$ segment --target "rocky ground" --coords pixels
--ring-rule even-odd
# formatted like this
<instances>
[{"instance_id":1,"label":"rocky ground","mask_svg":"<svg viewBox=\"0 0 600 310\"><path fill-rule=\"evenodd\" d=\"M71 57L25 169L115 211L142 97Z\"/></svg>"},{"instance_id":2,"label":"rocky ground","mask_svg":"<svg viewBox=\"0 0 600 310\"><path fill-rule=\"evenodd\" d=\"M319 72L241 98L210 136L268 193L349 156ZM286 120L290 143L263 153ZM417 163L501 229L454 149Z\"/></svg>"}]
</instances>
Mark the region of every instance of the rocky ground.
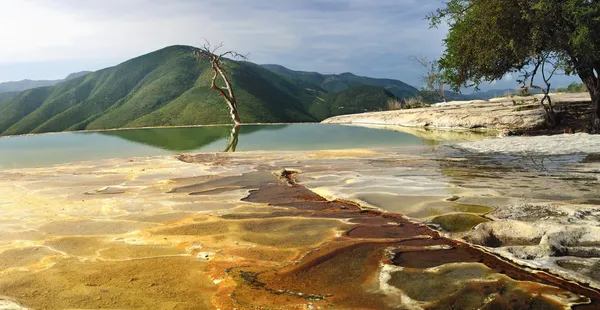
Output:
<instances>
[{"instance_id":1,"label":"rocky ground","mask_svg":"<svg viewBox=\"0 0 600 310\"><path fill-rule=\"evenodd\" d=\"M257 152L237 154L209 154L108 160L33 169L3 170L0 179L0 308L60 309L65 308L255 309L262 307L285 309L353 308L360 309L506 309L525 308L562 309L575 303L594 310L600 305L600 293L596 290L597 252L600 245L598 207L598 164L581 155L537 157L473 154L434 144L411 148L380 150L351 150L308 152Z\"/></svg>"},{"instance_id":2,"label":"rocky ground","mask_svg":"<svg viewBox=\"0 0 600 310\"><path fill-rule=\"evenodd\" d=\"M526 97L507 97L488 100L458 101L437 104L431 107L425 108L343 115L330 118L323 121L323 123L348 124L397 125L408 127L423 127L453 129L483 129L496 130L502 132L527 133L538 133L549 132L544 127L544 113L539 104L540 95ZM589 104L590 98L588 93L574 94L551 94L557 110L564 123L554 130L562 131L566 130L584 131L586 114Z\"/></svg>"}]
</instances>

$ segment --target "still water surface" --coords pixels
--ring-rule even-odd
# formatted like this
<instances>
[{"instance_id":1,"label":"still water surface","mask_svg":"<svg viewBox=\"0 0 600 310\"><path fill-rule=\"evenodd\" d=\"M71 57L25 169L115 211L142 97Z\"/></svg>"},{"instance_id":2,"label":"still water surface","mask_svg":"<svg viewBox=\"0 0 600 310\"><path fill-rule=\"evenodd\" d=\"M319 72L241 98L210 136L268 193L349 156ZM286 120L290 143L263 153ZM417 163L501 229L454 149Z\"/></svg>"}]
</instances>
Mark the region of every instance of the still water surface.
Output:
<instances>
[{"instance_id":1,"label":"still water surface","mask_svg":"<svg viewBox=\"0 0 600 310\"><path fill-rule=\"evenodd\" d=\"M151 156L190 152L254 151L259 150L310 150L389 147L430 144L434 142L406 133L377 129L325 124L291 124L289 125L245 125L234 131L231 126L215 126L172 128L157 128L92 132L76 132L8 137L0 138L0 168L38 167L62 163L92 160L141 156Z\"/></svg>"}]
</instances>

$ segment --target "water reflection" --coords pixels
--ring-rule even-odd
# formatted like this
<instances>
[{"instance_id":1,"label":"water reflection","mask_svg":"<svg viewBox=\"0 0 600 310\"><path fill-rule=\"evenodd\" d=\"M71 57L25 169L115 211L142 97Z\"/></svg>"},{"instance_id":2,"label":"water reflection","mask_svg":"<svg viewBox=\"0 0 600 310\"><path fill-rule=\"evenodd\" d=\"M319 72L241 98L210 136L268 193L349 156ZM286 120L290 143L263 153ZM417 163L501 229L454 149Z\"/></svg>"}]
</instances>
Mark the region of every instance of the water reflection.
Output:
<instances>
[{"instance_id":1,"label":"water reflection","mask_svg":"<svg viewBox=\"0 0 600 310\"><path fill-rule=\"evenodd\" d=\"M130 141L148 145L166 150L183 152L200 149L205 146L220 141L227 143L228 147L225 151L229 151L233 146L234 150L239 140L240 128L238 127L231 128L227 126L207 126L203 127L160 128L153 128L134 130L124 130L99 132L104 135L116 137ZM286 125L279 125L275 126L245 126L242 134L248 134L263 130L276 130L283 129ZM230 137L229 142L226 138Z\"/></svg>"},{"instance_id":2,"label":"water reflection","mask_svg":"<svg viewBox=\"0 0 600 310\"><path fill-rule=\"evenodd\" d=\"M229 142L226 148L223 152L230 152L228 151L234 152L236 151L237 143L238 145L239 137L240 125L234 125L231 130L231 134Z\"/></svg>"},{"instance_id":3,"label":"water reflection","mask_svg":"<svg viewBox=\"0 0 600 310\"><path fill-rule=\"evenodd\" d=\"M334 149L417 145L436 146L439 142L406 133L386 130L334 125L312 124L286 124L282 125L244 125L239 127L219 126L186 127L172 128L154 128L127 130L118 130L98 132L103 135L114 137L170 151L185 152L195 152L204 151L215 152L222 151L226 152L237 151L268 150L295 150ZM225 150L222 145L226 145Z\"/></svg>"},{"instance_id":4,"label":"water reflection","mask_svg":"<svg viewBox=\"0 0 600 310\"><path fill-rule=\"evenodd\" d=\"M377 148L398 147L402 149L415 146L422 152L433 152L437 147L431 140L408 133L386 130L326 124L286 124L284 125L247 125L237 128L229 126L211 126L164 128L145 128L139 129L47 134L27 136L6 137L0 139L0 168L41 167L61 163L114 158L166 155L177 153L205 152L262 151L331 150L365 148Z\"/></svg>"}]
</instances>

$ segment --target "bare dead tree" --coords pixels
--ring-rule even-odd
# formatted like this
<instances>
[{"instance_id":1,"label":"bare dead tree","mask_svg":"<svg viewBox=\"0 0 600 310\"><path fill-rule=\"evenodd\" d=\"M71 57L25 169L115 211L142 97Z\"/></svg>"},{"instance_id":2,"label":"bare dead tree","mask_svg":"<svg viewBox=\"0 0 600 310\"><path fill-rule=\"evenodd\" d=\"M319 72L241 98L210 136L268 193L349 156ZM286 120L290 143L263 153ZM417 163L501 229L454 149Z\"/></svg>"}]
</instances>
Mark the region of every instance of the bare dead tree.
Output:
<instances>
[{"instance_id":1,"label":"bare dead tree","mask_svg":"<svg viewBox=\"0 0 600 310\"><path fill-rule=\"evenodd\" d=\"M551 83L550 81L552 78L562 66L559 58L551 53L542 53L532 57L531 62L533 66L532 71L524 71L522 80L518 80L522 85L525 90L536 89L542 92L543 97L539 104L544 108L547 124L551 127L557 126L557 119L550 95L551 87ZM539 74L545 86L540 86L536 84L536 78Z\"/></svg>"},{"instance_id":2,"label":"bare dead tree","mask_svg":"<svg viewBox=\"0 0 600 310\"><path fill-rule=\"evenodd\" d=\"M421 66L426 69L426 73L421 76L422 82L426 85L426 89L433 92L438 94L440 98L443 102L446 102L446 98L444 88L445 84L443 79L443 75L441 69L436 61L430 61L425 57L421 57L414 56L410 57L413 62Z\"/></svg>"},{"instance_id":3,"label":"bare dead tree","mask_svg":"<svg viewBox=\"0 0 600 310\"><path fill-rule=\"evenodd\" d=\"M194 55L199 59L197 60L205 59L209 61L214 72L211 82L211 88L217 92L227 103L230 109L230 114L236 126L242 125L242 123L238 113L238 107L236 97L229 79L225 64L223 58L228 56L232 58L246 60L246 56L233 51L228 51L221 53L218 50L222 48L223 43L213 46L206 40L203 47L194 51ZM225 86L221 87L217 85L219 76Z\"/></svg>"}]
</instances>

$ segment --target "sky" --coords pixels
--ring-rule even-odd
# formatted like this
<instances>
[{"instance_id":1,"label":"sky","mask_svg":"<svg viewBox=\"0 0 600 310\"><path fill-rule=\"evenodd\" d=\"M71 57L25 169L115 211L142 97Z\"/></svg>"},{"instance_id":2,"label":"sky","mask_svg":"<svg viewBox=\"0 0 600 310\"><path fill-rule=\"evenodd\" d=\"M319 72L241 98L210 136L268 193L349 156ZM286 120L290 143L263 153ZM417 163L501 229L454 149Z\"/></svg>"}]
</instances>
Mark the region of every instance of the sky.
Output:
<instances>
[{"instance_id":1,"label":"sky","mask_svg":"<svg viewBox=\"0 0 600 310\"><path fill-rule=\"evenodd\" d=\"M398 79L418 87L423 69L410 60L412 56L424 57L433 60L441 55L447 28L431 29L424 17L442 4L442 0L168 0L0 0L0 82L27 79L60 79L73 72L88 70L92 71L116 65L128 59L171 45L179 44L201 46L206 38L211 42L223 42L225 48L249 55L249 61L261 64L279 64L295 70L335 73L351 72L358 75ZM516 88L515 76L508 75L502 81L481 88ZM559 77L554 82L559 86L567 84L574 79Z\"/></svg>"}]
</instances>

